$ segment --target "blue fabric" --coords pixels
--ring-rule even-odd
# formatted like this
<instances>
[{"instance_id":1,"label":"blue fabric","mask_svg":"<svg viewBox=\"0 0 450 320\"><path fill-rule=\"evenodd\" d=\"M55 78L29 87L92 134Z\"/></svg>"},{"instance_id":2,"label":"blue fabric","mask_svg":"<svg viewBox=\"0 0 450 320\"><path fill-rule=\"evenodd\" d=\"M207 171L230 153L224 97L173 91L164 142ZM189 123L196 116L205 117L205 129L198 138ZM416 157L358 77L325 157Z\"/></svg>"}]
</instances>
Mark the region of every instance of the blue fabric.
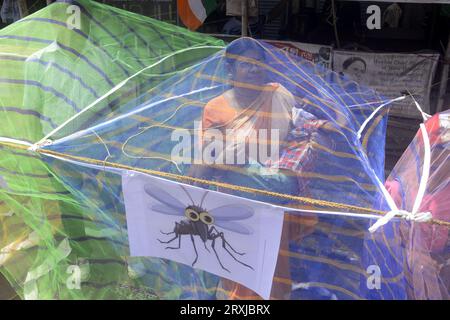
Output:
<instances>
[{"instance_id":1,"label":"blue fabric","mask_svg":"<svg viewBox=\"0 0 450 320\"><path fill-rule=\"evenodd\" d=\"M386 111L378 114L363 133L360 140L356 134L361 125L385 99L372 90L353 83L349 86L346 79L304 60L286 54L265 43L250 39L241 39L232 43L224 50L209 57L193 67L170 77L155 88L144 90L134 99L128 99L105 118L94 113L86 128L75 135L45 148L68 155L89 157L101 163L106 160L134 168L184 176L191 176L192 162L175 163L171 158L173 149L181 142L172 136L177 128L189 135L187 158L191 158L197 142L194 140L195 122L201 121L205 104L235 87L231 66L240 57L249 63L245 47L255 56L255 49L265 52L252 69L263 68L266 76L265 82L281 84L295 99L294 108L300 108L298 115L290 125L292 130L300 123L317 119L332 124L329 128L321 128L312 136L300 131L292 132L288 139L299 142L311 140L310 152L314 153L314 164L302 171L291 174L281 171L274 175L267 175L260 164L241 166L229 165L227 169L208 167L195 177L266 191L332 202L338 205L349 205L372 209L387 210L387 206L377 183L377 177L382 180L384 163L384 144L386 128ZM352 299L383 298L388 299L403 299L405 290L404 278L401 273L403 257L395 234L386 228L385 237L374 238L366 231L373 222L363 216L364 212L356 212L360 217L327 216L311 213L318 221L312 225L305 225L302 220L292 222L292 228L299 228L300 240L290 239L289 247L283 254L289 257L290 279L283 279L300 285L289 298ZM145 260L144 267L146 283L160 290L163 297L190 298L210 298L218 277L159 259ZM115 201L115 209L121 218L112 216L111 220L117 225L123 224L124 209L119 178L105 177L100 170L88 169L84 177L75 177L76 168L67 171L59 161L50 166L64 182L76 189L80 198L96 199L99 203L98 220L110 217L111 203ZM220 188L220 192L277 205L295 205L292 200L258 193ZM379 264L382 274L388 279L377 292L366 287L367 267ZM80 188L80 179L86 179L103 186L102 190ZM333 208L311 203L300 203L312 210L347 210L338 206ZM167 283L161 284L157 277L168 279ZM127 243L127 235L122 235L121 243ZM252 78L248 85L254 85L256 79ZM216 189L211 184L204 188Z\"/></svg>"}]
</instances>

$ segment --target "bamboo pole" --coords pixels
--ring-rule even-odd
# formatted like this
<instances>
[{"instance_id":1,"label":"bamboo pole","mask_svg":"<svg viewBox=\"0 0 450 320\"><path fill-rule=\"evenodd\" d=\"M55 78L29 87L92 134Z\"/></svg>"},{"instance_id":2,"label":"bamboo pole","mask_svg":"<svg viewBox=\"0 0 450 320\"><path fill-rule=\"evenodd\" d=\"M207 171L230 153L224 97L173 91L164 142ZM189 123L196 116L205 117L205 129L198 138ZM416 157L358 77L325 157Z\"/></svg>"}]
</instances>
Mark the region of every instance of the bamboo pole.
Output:
<instances>
[{"instance_id":1,"label":"bamboo pole","mask_svg":"<svg viewBox=\"0 0 450 320\"><path fill-rule=\"evenodd\" d=\"M27 5L26 0L18 0L20 16L22 18L28 15L28 9Z\"/></svg>"},{"instance_id":2,"label":"bamboo pole","mask_svg":"<svg viewBox=\"0 0 450 320\"><path fill-rule=\"evenodd\" d=\"M450 55L450 33L449 35L446 52L444 60L444 66L442 70L441 81L439 91L438 102L437 106L436 111L437 112L443 111L442 110L446 93L447 86L449 73Z\"/></svg>"},{"instance_id":3,"label":"bamboo pole","mask_svg":"<svg viewBox=\"0 0 450 320\"><path fill-rule=\"evenodd\" d=\"M242 11L241 24L242 24L241 35L243 37L247 37L248 35L248 0L241 0L241 7Z\"/></svg>"}]
</instances>

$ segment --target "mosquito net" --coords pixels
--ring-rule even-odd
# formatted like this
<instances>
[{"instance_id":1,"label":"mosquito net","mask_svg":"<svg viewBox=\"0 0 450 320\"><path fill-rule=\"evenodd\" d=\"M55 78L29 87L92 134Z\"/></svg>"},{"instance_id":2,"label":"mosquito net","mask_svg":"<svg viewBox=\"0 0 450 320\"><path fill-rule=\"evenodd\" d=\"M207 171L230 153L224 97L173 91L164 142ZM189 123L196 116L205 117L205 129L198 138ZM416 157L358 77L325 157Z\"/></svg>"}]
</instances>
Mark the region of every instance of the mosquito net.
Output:
<instances>
[{"instance_id":1,"label":"mosquito net","mask_svg":"<svg viewBox=\"0 0 450 320\"><path fill-rule=\"evenodd\" d=\"M414 241L401 235L439 225L448 233L446 222L407 205L418 198L427 201L418 191L391 197L384 184L384 144L388 109L397 99L387 99L341 75L251 38L241 38L225 46L221 41L90 1L61 1L0 31L1 94L0 201L1 236L0 269L21 297L33 299L75 298L80 299L124 298L139 299L401 299L414 298L419 284L428 282L423 272L432 272L427 264L415 277L409 276L411 252L418 252ZM402 159L395 171L400 179L416 179L408 188L421 184L426 165L426 150L412 158ZM425 299L444 291L435 284L424 291ZM413 173L408 161L414 161L419 168ZM403 222L399 217L427 222Z\"/></svg>"},{"instance_id":2,"label":"mosquito net","mask_svg":"<svg viewBox=\"0 0 450 320\"><path fill-rule=\"evenodd\" d=\"M405 256L405 272L411 285L407 288L408 296L415 299L449 299L450 278L449 259L450 255L448 240L448 222L450 222L449 207L449 183L448 174L449 170L450 140L449 132L450 114L448 111L435 115L426 121L425 126L428 137L424 138L423 131L419 131L416 136L403 155L387 180L386 185L398 207L404 210L411 211L417 208L421 211L431 212L434 219L439 220L434 224L423 224L415 225L404 221L398 228L398 234L404 244ZM426 185L420 189L420 182L424 168L428 178ZM418 193L423 193L423 201L415 203ZM425 149L429 144L429 156L425 159Z\"/></svg>"}]
</instances>

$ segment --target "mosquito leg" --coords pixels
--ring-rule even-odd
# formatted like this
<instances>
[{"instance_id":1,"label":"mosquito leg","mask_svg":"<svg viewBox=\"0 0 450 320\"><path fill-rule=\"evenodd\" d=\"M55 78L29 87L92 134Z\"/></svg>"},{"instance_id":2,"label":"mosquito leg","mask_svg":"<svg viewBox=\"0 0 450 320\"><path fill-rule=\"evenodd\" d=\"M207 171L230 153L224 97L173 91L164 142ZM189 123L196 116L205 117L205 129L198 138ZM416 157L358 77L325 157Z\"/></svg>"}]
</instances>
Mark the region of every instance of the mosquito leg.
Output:
<instances>
[{"instance_id":1,"label":"mosquito leg","mask_svg":"<svg viewBox=\"0 0 450 320\"><path fill-rule=\"evenodd\" d=\"M226 243L233 252L241 256L245 255L245 253L239 252L234 249L225 239L222 232L220 232L214 227L212 227L211 232L215 231L218 237L219 235L225 243Z\"/></svg>"},{"instance_id":2,"label":"mosquito leg","mask_svg":"<svg viewBox=\"0 0 450 320\"><path fill-rule=\"evenodd\" d=\"M181 245L181 235L178 235L178 247L167 247L164 249L180 249Z\"/></svg>"},{"instance_id":3,"label":"mosquito leg","mask_svg":"<svg viewBox=\"0 0 450 320\"><path fill-rule=\"evenodd\" d=\"M230 244L229 242L225 240L224 236L222 234L222 237L221 237L225 244L228 245L228 246L234 253L239 255L242 256L246 254L246 253L236 251Z\"/></svg>"},{"instance_id":4,"label":"mosquito leg","mask_svg":"<svg viewBox=\"0 0 450 320\"><path fill-rule=\"evenodd\" d=\"M195 259L192 264L192 268L194 266L198 259L198 254L195 243L193 235L192 234L190 235L191 239L195 252L196 256Z\"/></svg>"},{"instance_id":5,"label":"mosquito leg","mask_svg":"<svg viewBox=\"0 0 450 320\"><path fill-rule=\"evenodd\" d=\"M172 232L167 232L167 233L162 231L161 229L160 231L161 233L165 235L178 234L179 223L177 222L175 222L175 226Z\"/></svg>"},{"instance_id":6,"label":"mosquito leg","mask_svg":"<svg viewBox=\"0 0 450 320\"><path fill-rule=\"evenodd\" d=\"M210 253L210 252L206 245L206 242L202 242L204 243L204 246L208 253Z\"/></svg>"},{"instance_id":7,"label":"mosquito leg","mask_svg":"<svg viewBox=\"0 0 450 320\"><path fill-rule=\"evenodd\" d=\"M176 235L175 237L167 241L163 241L159 239L157 239L160 243L164 244L168 244L175 240L179 237L180 237L180 235Z\"/></svg>"},{"instance_id":8,"label":"mosquito leg","mask_svg":"<svg viewBox=\"0 0 450 320\"><path fill-rule=\"evenodd\" d=\"M228 272L231 272L226 268L224 267L221 261L215 248L215 243L216 237L212 239L212 241L211 246L214 252L221 267Z\"/></svg>"},{"instance_id":9,"label":"mosquito leg","mask_svg":"<svg viewBox=\"0 0 450 320\"><path fill-rule=\"evenodd\" d=\"M239 260L230 252L226 246L227 243L233 251L235 251L228 243L225 239L223 233L220 233L219 236L222 240L222 246L229 254L234 260L243 265L253 270L255 270L251 266L244 263Z\"/></svg>"}]
</instances>

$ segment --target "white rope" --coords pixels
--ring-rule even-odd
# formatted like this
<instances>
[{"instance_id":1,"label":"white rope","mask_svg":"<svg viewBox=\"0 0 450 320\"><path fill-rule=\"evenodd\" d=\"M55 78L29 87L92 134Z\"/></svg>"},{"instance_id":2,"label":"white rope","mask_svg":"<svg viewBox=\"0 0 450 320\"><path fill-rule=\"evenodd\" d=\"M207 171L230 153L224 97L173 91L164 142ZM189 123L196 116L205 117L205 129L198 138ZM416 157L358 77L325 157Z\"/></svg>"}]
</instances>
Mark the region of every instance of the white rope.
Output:
<instances>
[{"instance_id":1,"label":"white rope","mask_svg":"<svg viewBox=\"0 0 450 320\"><path fill-rule=\"evenodd\" d=\"M94 130L99 131L103 128L121 120L125 119L149 109L161 104L171 101L197 94L202 92L206 92L217 88L220 86L214 86L212 87L205 87L175 96L164 99L159 100L153 103L147 104L142 107L124 114L118 116L107 121L98 124L92 127L85 129L79 131L64 137L60 139L55 140L52 144L56 144L65 142L77 138L81 137L90 132Z\"/></svg>"},{"instance_id":2,"label":"white rope","mask_svg":"<svg viewBox=\"0 0 450 320\"><path fill-rule=\"evenodd\" d=\"M395 98L388 101L382 104L378 107L372 113L363 123L357 133L358 140L359 138L360 140L362 133L366 127L379 111L384 107L394 102L400 101L405 99L407 97L405 96L401 96L396 98Z\"/></svg>"},{"instance_id":3,"label":"white rope","mask_svg":"<svg viewBox=\"0 0 450 320\"><path fill-rule=\"evenodd\" d=\"M31 151L36 152L39 148L50 145L53 143L50 139L45 139L47 140L41 140L41 141L34 144L29 147L28 150Z\"/></svg>"},{"instance_id":4,"label":"white rope","mask_svg":"<svg viewBox=\"0 0 450 320\"><path fill-rule=\"evenodd\" d=\"M419 104L416 100L412 94L410 94L410 95L414 102L416 107L421 114L422 117L424 122L430 118L431 118L431 115L428 114L424 112L422 108L421 108Z\"/></svg>"},{"instance_id":5,"label":"white rope","mask_svg":"<svg viewBox=\"0 0 450 320\"><path fill-rule=\"evenodd\" d=\"M379 219L369 228L369 232L373 233L381 227L389 222L395 217L399 217L408 220L406 221L425 222L429 221L433 218L431 212L418 212L424 196L429 178L431 161L431 151L429 137L425 125L421 122L420 129L422 134L424 147L424 155L423 168L418 190L413 207L412 211L410 212L398 209L390 194L385 195L389 205L391 206L391 211ZM426 116L427 114L423 112L418 103L414 100L424 119L424 121L427 120ZM383 185L382 189L387 191Z\"/></svg>"},{"instance_id":6,"label":"white rope","mask_svg":"<svg viewBox=\"0 0 450 320\"><path fill-rule=\"evenodd\" d=\"M425 125L422 123L420 127L422 134L423 141L424 147L424 158L422 175L421 177L417 195L414 204L412 211L414 214L418 211L423 199L426 189L430 172L431 158L430 143L427 131Z\"/></svg>"},{"instance_id":7,"label":"white rope","mask_svg":"<svg viewBox=\"0 0 450 320\"><path fill-rule=\"evenodd\" d=\"M28 147L32 147L34 145L30 143L22 140L13 139L4 137L0 137L0 142L12 143L15 144L24 145Z\"/></svg>"}]
</instances>

